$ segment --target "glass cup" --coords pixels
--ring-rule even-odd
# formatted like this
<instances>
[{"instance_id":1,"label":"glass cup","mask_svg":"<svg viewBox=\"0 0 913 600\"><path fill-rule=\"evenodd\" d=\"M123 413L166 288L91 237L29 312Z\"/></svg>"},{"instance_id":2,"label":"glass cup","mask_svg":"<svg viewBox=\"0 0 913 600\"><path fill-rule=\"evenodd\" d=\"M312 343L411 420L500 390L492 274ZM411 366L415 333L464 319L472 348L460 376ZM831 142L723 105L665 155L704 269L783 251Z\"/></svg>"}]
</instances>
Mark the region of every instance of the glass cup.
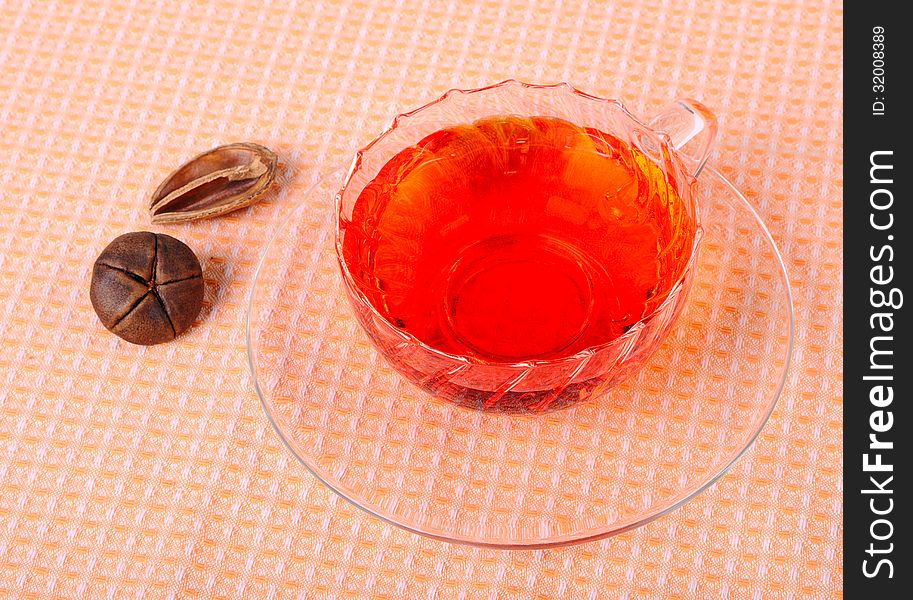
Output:
<instances>
[{"instance_id":1,"label":"glass cup","mask_svg":"<svg viewBox=\"0 0 913 600\"><path fill-rule=\"evenodd\" d=\"M381 354L400 374L432 395L472 409L512 412L539 412L561 408L603 392L641 367L668 334L686 301L701 237L694 187L716 137L716 118L694 100L679 99L645 125L617 101L590 96L566 84L542 86L510 80L478 90L453 90L428 105L397 117L386 131L357 154L336 200L336 249L346 293L358 321ZM542 214L517 216L507 225L501 223L518 196L473 197L481 189L492 190L483 180L461 197L463 182L451 176L455 169L467 180L477 176L476 165L490 165L491 154L500 158L495 168L508 174L519 159L530 172L546 171L561 162L562 181L572 186L615 186L601 173L608 156L632 167L634 229L612 229L611 223L625 212L599 200L602 187L550 194L533 183L522 193L541 196ZM438 154L421 165L427 174L450 168L450 179L436 187L402 183L396 177L414 167L430 147L460 152ZM409 258L433 254L450 244L454 259L422 281ZM397 184L412 185L409 205L395 206L385 217L364 207L399 201L385 194ZM424 328L420 337L410 319L398 318L397 306L426 293L429 309L414 314ZM634 231L668 232L661 246L652 240L645 249L618 240ZM645 273L656 276L636 292L641 303L629 310L624 281L635 287ZM393 233L407 253L392 262L383 244ZM563 224L571 241L586 236L588 249L555 237L552 230ZM477 214L463 217L455 199L466 197ZM395 233L381 231L377 217L397 220ZM641 267L633 275L616 269L624 258ZM499 203L508 207L479 218L490 205ZM557 220L541 226L535 217L544 215ZM453 228L470 232L453 242ZM596 336L599 323L613 335ZM549 145L521 144L547 138ZM462 162L447 168L449 155ZM597 199L581 206L581 197ZM641 250L650 258L638 263ZM482 223L474 229L465 223Z\"/></svg>"}]
</instances>

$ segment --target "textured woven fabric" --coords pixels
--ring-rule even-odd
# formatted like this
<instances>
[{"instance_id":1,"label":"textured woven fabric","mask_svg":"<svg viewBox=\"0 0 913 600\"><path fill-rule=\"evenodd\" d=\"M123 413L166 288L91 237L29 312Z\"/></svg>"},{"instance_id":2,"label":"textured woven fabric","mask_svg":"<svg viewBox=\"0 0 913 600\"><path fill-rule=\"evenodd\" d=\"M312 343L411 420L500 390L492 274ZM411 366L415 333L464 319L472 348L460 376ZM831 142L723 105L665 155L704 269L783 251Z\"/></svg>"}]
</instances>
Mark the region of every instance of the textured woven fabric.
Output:
<instances>
[{"instance_id":1,"label":"textured woven fabric","mask_svg":"<svg viewBox=\"0 0 913 600\"><path fill-rule=\"evenodd\" d=\"M841 4L833 1L728 1L500 2L342 0L330 2L0 1L0 464L0 596L76 597L703 598L828 598L841 596L841 203ZM776 410L754 445L720 481L680 509L647 525L603 541L550 550L502 551L449 544L411 534L365 514L328 490L295 460L272 430L254 392L245 352L245 310L256 266L271 233L318 175L346 162L398 113L420 106L451 88L481 87L508 78L544 83L567 81L592 94L623 98L634 113L648 116L677 95L695 97L713 108L720 120L719 142L710 162L742 191L767 224L784 257L794 294L796 334L792 368ZM206 293L202 314L189 332L169 344L143 348L123 342L101 327L88 300L88 281L96 254L116 235L140 228L168 233L191 245L203 262ZM224 217L178 226L151 226L145 205L152 190L174 167L205 149L231 141L254 141L280 153L279 184L264 202Z\"/></svg>"}]
</instances>

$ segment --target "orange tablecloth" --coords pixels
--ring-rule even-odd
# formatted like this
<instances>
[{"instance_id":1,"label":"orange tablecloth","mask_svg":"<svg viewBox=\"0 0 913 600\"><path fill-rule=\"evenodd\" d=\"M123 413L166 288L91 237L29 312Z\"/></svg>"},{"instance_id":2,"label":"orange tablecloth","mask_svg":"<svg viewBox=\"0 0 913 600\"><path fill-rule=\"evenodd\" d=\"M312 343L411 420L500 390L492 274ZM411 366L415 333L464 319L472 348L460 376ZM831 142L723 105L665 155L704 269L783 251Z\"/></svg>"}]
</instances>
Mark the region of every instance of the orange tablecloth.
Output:
<instances>
[{"instance_id":1,"label":"orange tablecloth","mask_svg":"<svg viewBox=\"0 0 913 600\"><path fill-rule=\"evenodd\" d=\"M0 0L0 470L0 596L101 597L315 597L820 598L841 596L841 37L841 3L833 1L446 1L158 2ZM636 114L648 115L674 96L693 96L712 106L720 117L720 143L710 161L743 191L767 223L783 254L794 291L797 334L793 366L777 410L753 447L717 484L680 509L642 528L599 542L545 551L500 551L447 544L407 533L362 513L322 486L282 446L258 404L246 362L244 332L246 298L264 242L316 174L347 160L399 112L419 106L453 87L476 88L508 78L545 83L566 81L594 94L623 98ZM103 330L88 301L88 281L96 254L120 232L148 228L178 236L196 250L204 264L207 289L203 314L190 332L169 344L146 348L129 345ZM182 226L150 227L145 205L149 193L171 169L198 152L229 141L256 141L281 155L280 188L267 202L226 217Z\"/></svg>"}]
</instances>

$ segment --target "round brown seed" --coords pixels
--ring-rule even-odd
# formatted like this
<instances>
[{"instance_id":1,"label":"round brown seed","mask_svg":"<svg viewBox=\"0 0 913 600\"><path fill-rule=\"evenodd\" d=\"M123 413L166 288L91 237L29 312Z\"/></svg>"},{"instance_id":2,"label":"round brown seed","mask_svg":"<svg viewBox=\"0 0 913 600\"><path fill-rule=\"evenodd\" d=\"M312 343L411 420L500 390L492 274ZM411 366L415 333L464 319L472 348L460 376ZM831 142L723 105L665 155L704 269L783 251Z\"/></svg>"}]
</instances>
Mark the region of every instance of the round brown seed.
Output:
<instances>
[{"instance_id":1,"label":"round brown seed","mask_svg":"<svg viewBox=\"0 0 913 600\"><path fill-rule=\"evenodd\" d=\"M99 319L106 328L127 341L135 344L150 345L170 341L189 327L201 310L204 288L201 266L193 251L181 241L167 235L143 231L120 235L106 247L95 261L90 288L90 299Z\"/></svg>"}]
</instances>

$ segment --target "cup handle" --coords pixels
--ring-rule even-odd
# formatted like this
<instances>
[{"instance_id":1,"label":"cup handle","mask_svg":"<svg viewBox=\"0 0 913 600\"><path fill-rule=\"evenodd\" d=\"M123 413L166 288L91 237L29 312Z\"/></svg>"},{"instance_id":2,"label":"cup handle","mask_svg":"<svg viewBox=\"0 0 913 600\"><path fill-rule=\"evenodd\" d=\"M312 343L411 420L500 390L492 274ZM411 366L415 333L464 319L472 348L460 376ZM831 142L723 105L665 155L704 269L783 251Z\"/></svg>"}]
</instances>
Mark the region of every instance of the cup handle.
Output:
<instances>
[{"instance_id":1,"label":"cup handle","mask_svg":"<svg viewBox=\"0 0 913 600\"><path fill-rule=\"evenodd\" d=\"M715 140L718 126L715 115L701 103L686 97L676 100L650 121L649 126L668 135L672 146L685 160L694 177L698 177L705 165Z\"/></svg>"}]
</instances>

